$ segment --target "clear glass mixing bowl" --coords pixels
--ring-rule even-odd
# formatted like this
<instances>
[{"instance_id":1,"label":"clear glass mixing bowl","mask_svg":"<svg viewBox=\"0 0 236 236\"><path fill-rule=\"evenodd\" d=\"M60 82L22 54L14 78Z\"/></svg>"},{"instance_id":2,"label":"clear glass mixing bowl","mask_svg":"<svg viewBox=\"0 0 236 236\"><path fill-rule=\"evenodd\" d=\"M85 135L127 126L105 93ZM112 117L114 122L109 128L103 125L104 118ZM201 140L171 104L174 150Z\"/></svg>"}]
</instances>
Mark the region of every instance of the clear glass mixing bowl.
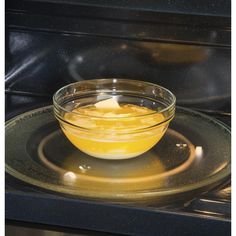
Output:
<instances>
[{"instance_id":1,"label":"clear glass mixing bowl","mask_svg":"<svg viewBox=\"0 0 236 236\"><path fill-rule=\"evenodd\" d=\"M82 151L90 155L98 158L118 160L132 158L141 155L150 149L160 141L167 129L170 122L174 118L176 97L170 91L165 88L158 85L142 81L111 78L113 79L101 79L81 81L67 85L57 91L53 97L54 112L55 116L58 120L63 131L72 144ZM133 104L137 109L145 107L151 110L147 114L124 116L115 114L107 116L91 113L89 111L85 114L80 112L79 108L93 105L96 103L111 98L115 99L121 106L125 104Z\"/></svg>"}]
</instances>

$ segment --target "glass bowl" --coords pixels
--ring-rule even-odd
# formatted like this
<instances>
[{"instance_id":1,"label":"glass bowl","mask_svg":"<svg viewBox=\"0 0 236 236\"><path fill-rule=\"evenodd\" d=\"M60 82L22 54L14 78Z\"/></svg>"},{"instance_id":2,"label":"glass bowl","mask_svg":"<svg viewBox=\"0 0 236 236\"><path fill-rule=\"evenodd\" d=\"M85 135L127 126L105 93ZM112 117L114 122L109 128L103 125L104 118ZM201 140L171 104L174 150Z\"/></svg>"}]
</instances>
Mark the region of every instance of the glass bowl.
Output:
<instances>
[{"instance_id":1,"label":"glass bowl","mask_svg":"<svg viewBox=\"0 0 236 236\"><path fill-rule=\"evenodd\" d=\"M158 85L142 81L111 78L113 79L101 79L81 81L67 85L56 92L53 97L54 113L60 124L62 130L71 143L85 153L91 156L104 159L118 160L132 158L141 155L158 143L165 133L171 120L173 119L175 111L175 96L168 90ZM116 101L123 110L127 108L131 112L123 114L120 109L110 109L109 112L100 112L94 105L106 100Z\"/></svg>"}]
</instances>

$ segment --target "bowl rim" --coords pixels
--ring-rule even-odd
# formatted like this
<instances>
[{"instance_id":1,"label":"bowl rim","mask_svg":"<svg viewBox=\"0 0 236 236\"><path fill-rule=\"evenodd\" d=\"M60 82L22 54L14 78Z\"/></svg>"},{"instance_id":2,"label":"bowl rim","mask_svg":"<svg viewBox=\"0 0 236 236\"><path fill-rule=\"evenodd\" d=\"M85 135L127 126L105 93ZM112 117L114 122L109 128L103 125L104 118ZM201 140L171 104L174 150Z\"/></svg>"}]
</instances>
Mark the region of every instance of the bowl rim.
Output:
<instances>
[{"instance_id":1,"label":"bowl rim","mask_svg":"<svg viewBox=\"0 0 236 236\"><path fill-rule=\"evenodd\" d=\"M119 78L102 78L100 79L96 79L84 80L71 83L66 85L62 87L54 93L53 98L53 104L54 108L63 110L65 112L70 113L84 117L94 118L108 120L113 120L126 119L151 116L151 115L160 114L168 110L172 110L175 107L176 103L176 98L174 94L168 89L162 86L153 83L140 80L125 79ZM89 82L90 83L106 82L110 81L112 82L115 81L115 83L119 82L135 82L144 84L150 86L154 86L159 88L170 94L173 100L168 106L158 111L154 111L146 114L130 116L128 117L116 117L118 116L112 117L107 117L90 115L79 113L81 112L70 111L59 104L57 100L56 101L56 96L63 90L67 88L76 84L80 83L80 84ZM169 117L166 118L169 119Z\"/></svg>"}]
</instances>

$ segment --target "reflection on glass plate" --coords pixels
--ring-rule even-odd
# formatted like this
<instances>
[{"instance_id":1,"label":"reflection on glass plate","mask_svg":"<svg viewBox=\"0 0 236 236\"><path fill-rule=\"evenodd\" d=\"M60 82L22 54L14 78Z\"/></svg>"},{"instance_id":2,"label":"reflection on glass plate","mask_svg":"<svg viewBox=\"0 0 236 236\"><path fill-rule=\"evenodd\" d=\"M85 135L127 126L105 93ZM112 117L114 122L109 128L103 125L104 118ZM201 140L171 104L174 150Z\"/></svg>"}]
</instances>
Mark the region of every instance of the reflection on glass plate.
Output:
<instances>
[{"instance_id":1,"label":"reflection on glass plate","mask_svg":"<svg viewBox=\"0 0 236 236\"><path fill-rule=\"evenodd\" d=\"M210 118L186 109L178 108L175 118L161 141L148 152L136 158L125 160L102 160L86 155L74 147L63 135L53 115L51 107L44 107L21 115L7 122L6 127L6 171L15 177L26 182L48 190L69 194L81 197L120 202L154 201L158 203L169 202L205 191L215 186L230 175L230 131L220 123Z\"/></svg>"}]
</instances>

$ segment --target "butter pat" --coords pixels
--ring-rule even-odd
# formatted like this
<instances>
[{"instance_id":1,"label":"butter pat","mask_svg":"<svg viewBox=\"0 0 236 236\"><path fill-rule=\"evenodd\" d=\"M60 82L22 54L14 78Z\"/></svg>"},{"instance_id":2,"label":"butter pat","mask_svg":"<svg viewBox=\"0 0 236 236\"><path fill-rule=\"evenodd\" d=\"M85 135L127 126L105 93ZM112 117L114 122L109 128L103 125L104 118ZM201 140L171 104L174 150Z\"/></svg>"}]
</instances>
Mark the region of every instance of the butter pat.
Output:
<instances>
[{"instance_id":1,"label":"butter pat","mask_svg":"<svg viewBox=\"0 0 236 236\"><path fill-rule=\"evenodd\" d=\"M96 108L101 109L120 109L120 105L119 104L114 98L109 98L111 99L105 99L107 100L100 101L94 104Z\"/></svg>"}]
</instances>

